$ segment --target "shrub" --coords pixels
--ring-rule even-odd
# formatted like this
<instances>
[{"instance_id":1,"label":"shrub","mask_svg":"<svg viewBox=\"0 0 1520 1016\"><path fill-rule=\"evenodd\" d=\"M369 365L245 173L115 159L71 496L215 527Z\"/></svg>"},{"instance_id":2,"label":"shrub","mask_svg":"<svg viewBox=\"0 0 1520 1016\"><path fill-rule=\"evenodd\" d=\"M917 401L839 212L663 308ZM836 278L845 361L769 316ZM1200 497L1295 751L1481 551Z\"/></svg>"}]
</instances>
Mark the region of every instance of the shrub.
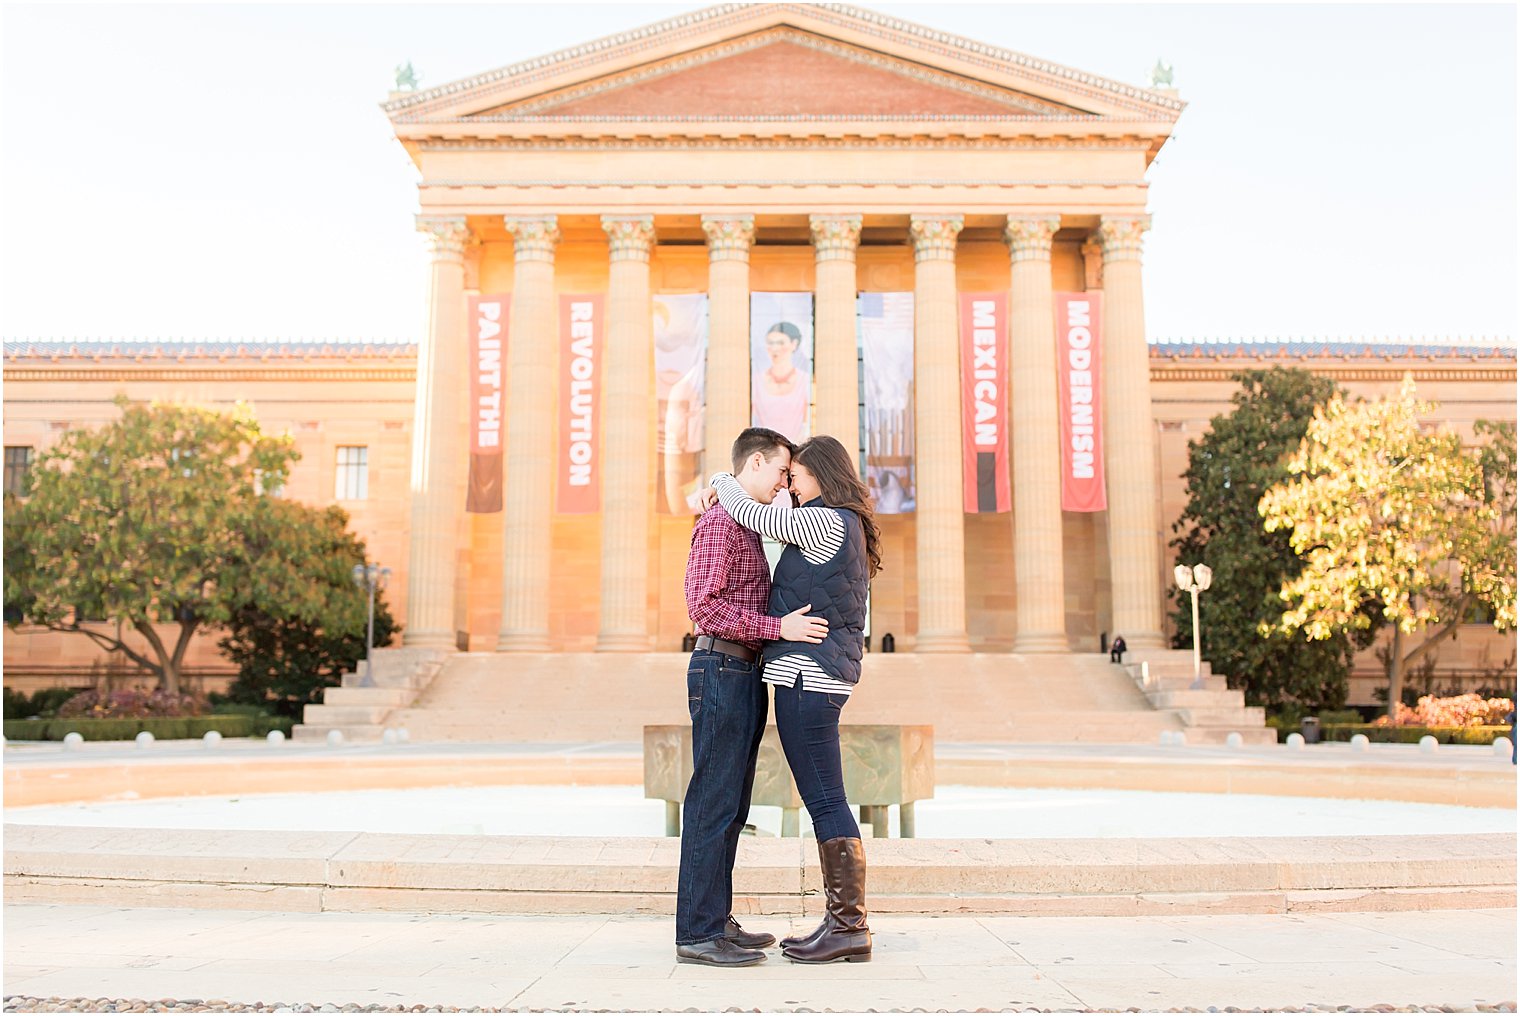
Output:
<instances>
[{"instance_id":1,"label":"shrub","mask_svg":"<svg viewBox=\"0 0 1520 1016\"><path fill-rule=\"evenodd\" d=\"M4 718L8 720L55 716L63 704L79 693L80 689L61 687L39 689L30 696L8 688L4 688Z\"/></svg>"},{"instance_id":2,"label":"shrub","mask_svg":"<svg viewBox=\"0 0 1520 1016\"><path fill-rule=\"evenodd\" d=\"M73 730L89 741L132 740L139 732L147 731L159 739L198 739L213 729L226 737L262 737L275 728L290 736L293 721L287 717L206 715L190 717L110 718L72 718L8 720L4 724L4 735L9 740L60 740Z\"/></svg>"},{"instance_id":3,"label":"shrub","mask_svg":"<svg viewBox=\"0 0 1520 1016\"><path fill-rule=\"evenodd\" d=\"M73 696L59 710L59 717L85 717L97 719L139 719L153 717L185 717L203 715L207 710L206 702L199 696L189 693L174 693L158 690L149 692L137 689L123 689L114 691L89 691Z\"/></svg>"},{"instance_id":4,"label":"shrub","mask_svg":"<svg viewBox=\"0 0 1520 1016\"><path fill-rule=\"evenodd\" d=\"M1368 724L1333 724L1322 727L1321 736L1325 741L1348 741L1356 734L1365 734L1372 742L1387 743L1418 743L1425 735L1434 736L1439 743L1490 745L1498 736L1512 736L1512 727L1505 725L1454 726L1396 726L1372 723Z\"/></svg>"}]
</instances>

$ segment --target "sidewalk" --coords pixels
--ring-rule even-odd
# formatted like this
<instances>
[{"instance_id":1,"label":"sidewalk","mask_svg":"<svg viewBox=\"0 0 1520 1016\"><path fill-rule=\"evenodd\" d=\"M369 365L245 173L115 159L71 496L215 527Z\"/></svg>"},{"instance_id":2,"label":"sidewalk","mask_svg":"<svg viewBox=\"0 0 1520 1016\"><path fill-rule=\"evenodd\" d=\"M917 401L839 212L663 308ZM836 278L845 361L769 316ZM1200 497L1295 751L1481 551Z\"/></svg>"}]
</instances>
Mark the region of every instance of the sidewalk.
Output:
<instances>
[{"instance_id":1,"label":"sidewalk","mask_svg":"<svg viewBox=\"0 0 1520 1016\"><path fill-rule=\"evenodd\" d=\"M68 1000L214 1001L250 1005L485 1007L542 1010L864 1011L869 1010L1296 1008L1444 1007L1469 1012L1481 1006L1513 1012L1516 995L1515 910L1148 918L935 918L883 915L873 921L876 949L873 963L810 967L790 964L775 949L761 966L731 972L675 963L668 917L430 915L414 913L302 914L17 904L4 907L6 1009L31 1007L17 998ZM812 925L801 918L751 917L745 925L781 935Z\"/></svg>"}]
</instances>

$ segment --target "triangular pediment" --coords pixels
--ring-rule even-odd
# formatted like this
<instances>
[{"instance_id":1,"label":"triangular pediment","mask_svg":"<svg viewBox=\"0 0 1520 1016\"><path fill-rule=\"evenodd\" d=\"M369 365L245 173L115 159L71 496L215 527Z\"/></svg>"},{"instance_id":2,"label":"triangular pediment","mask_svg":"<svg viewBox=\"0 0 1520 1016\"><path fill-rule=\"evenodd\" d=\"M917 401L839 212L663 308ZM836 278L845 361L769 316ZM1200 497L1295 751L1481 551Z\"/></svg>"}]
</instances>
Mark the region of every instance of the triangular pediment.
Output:
<instances>
[{"instance_id":1,"label":"triangular pediment","mask_svg":"<svg viewBox=\"0 0 1520 1016\"><path fill-rule=\"evenodd\" d=\"M765 3L720 5L435 88L395 97L383 107L397 124L534 120L689 120L785 118L866 118L883 121L965 117L1034 119L1084 117L1128 121L1175 121L1184 104L1166 93L1139 88L842 4Z\"/></svg>"},{"instance_id":2,"label":"triangular pediment","mask_svg":"<svg viewBox=\"0 0 1520 1016\"><path fill-rule=\"evenodd\" d=\"M710 119L738 117L793 117L1056 116L1091 115L1091 111L1051 102L1033 96L790 28L775 28L679 55L661 62L610 75L480 112L485 116L644 117Z\"/></svg>"}]
</instances>

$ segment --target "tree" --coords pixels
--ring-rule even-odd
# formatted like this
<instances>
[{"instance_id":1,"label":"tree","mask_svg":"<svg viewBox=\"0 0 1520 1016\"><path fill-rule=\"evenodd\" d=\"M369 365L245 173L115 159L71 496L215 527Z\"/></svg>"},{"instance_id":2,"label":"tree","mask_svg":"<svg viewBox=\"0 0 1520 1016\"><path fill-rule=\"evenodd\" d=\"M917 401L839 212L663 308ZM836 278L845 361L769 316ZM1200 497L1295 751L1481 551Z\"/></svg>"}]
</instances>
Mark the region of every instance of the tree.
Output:
<instances>
[{"instance_id":1,"label":"tree","mask_svg":"<svg viewBox=\"0 0 1520 1016\"><path fill-rule=\"evenodd\" d=\"M1241 385L1232 398L1232 411L1211 420L1209 432L1189 445L1186 506L1173 527L1177 564L1209 564L1215 575L1211 589L1199 599L1203 654L1256 704L1277 708L1294 704L1319 709L1343 705L1355 640L1342 632L1305 647L1279 632L1259 633L1262 622L1275 621L1281 613L1280 587L1303 568L1285 533L1264 533L1257 507L1263 492L1288 477L1286 459L1299 447L1316 409L1339 392L1334 382L1305 370L1278 368L1242 371L1232 378ZM1178 647L1192 647L1191 601L1179 595L1173 615Z\"/></svg>"},{"instance_id":2,"label":"tree","mask_svg":"<svg viewBox=\"0 0 1520 1016\"><path fill-rule=\"evenodd\" d=\"M232 700L256 704L272 703L282 715L298 715L305 705L315 701L318 689L333 685L365 655L367 593L352 580L352 567L366 562L365 543L347 529L348 517L340 507L317 509L278 499L270 501L245 538L249 599L235 608L219 646L240 669L228 693ZM386 646L398 627L378 592L375 607L375 645Z\"/></svg>"},{"instance_id":3,"label":"tree","mask_svg":"<svg viewBox=\"0 0 1520 1016\"><path fill-rule=\"evenodd\" d=\"M197 630L227 624L235 607L249 600L243 540L267 499L260 486L280 487L297 455L292 439L264 435L245 406L228 414L182 405L133 405L120 396L121 418L100 428L73 430L37 459L23 497L7 499L4 530L6 622L29 623L89 638L103 649L120 653L157 677L160 690L178 694L184 653ZM88 624L103 619L118 620L148 644L143 652L113 633ZM159 625L178 625L177 633L166 641Z\"/></svg>"},{"instance_id":4,"label":"tree","mask_svg":"<svg viewBox=\"0 0 1520 1016\"><path fill-rule=\"evenodd\" d=\"M1279 596L1288 605L1272 628L1286 634L1302 633L1311 644L1339 633L1391 623L1394 635L1388 656L1389 712L1396 718L1405 673L1480 605L1491 611L1494 625L1503 631L1515 625L1514 431L1512 425L1482 424L1478 449L1465 450L1456 434L1419 424L1434 407L1418 399L1413 381L1407 377L1396 396L1350 405L1337 396L1317 412L1299 449L1287 466L1293 477L1268 489L1259 506L1267 531L1285 531L1306 564L1298 576L1284 583Z\"/></svg>"}]
</instances>

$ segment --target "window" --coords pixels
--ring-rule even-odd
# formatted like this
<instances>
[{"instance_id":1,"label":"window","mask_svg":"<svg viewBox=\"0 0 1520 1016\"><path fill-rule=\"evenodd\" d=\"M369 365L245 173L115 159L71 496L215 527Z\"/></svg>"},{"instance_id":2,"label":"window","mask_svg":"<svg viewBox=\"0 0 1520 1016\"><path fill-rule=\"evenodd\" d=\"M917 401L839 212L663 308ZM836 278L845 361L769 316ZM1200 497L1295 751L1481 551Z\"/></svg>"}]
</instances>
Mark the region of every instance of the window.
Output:
<instances>
[{"instance_id":1,"label":"window","mask_svg":"<svg viewBox=\"0 0 1520 1016\"><path fill-rule=\"evenodd\" d=\"M337 451L337 462L335 499L340 500L367 500L367 446L338 446Z\"/></svg>"},{"instance_id":2,"label":"window","mask_svg":"<svg viewBox=\"0 0 1520 1016\"><path fill-rule=\"evenodd\" d=\"M29 446L4 446L4 494L21 496L24 492L33 457L33 448Z\"/></svg>"}]
</instances>

